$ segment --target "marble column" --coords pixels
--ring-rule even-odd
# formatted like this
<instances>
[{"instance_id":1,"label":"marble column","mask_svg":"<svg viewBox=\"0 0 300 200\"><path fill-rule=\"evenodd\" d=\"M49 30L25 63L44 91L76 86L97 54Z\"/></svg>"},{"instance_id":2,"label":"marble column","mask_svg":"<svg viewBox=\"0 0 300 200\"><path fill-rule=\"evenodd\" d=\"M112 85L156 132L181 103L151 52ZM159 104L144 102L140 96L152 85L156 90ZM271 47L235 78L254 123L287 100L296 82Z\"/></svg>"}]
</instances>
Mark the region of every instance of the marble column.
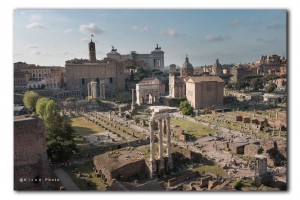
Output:
<instances>
[{"instance_id":1,"label":"marble column","mask_svg":"<svg viewBox=\"0 0 300 200\"><path fill-rule=\"evenodd\" d=\"M134 89L132 89L132 97L131 110L133 111L135 109L134 96Z\"/></svg>"},{"instance_id":2,"label":"marble column","mask_svg":"<svg viewBox=\"0 0 300 200\"><path fill-rule=\"evenodd\" d=\"M102 92L102 81L100 81L99 84L99 91L100 89L99 94L99 98L102 99L103 99Z\"/></svg>"},{"instance_id":3,"label":"marble column","mask_svg":"<svg viewBox=\"0 0 300 200\"><path fill-rule=\"evenodd\" d=\"M151 179L154 178L156 170L155 153L155 148L154 143L155 145L154 130L154 123L153 119L150 119L149 121L150 137L150 177Z\"/></svg>"},{"instance_id":4,"label":"marble column","mask_svg":"<svg viewBox=\"0 0 300 200\"><path fill-rule=\"evenodd\" d=\"M105 99L106 99L105 92L105 81L103 81L102 84L102 98Z\"/></svg>"},{"instance_id":5,"label":"marble column","mask_svg":"<svg viewBox=\"0 0 300 200\"><path fill-rule=\"evenodd\" d=\"M109 119L111 122L111 112L113 111L109 110Z\"/></svg>"},{"instance_id":6,"label":"marble column","mask_svg":"<svg viewBox=\"0 0 300 200\"><path fill-rule=\"evenodd\" d=\"M158 123L159 135L159 155L158 159L160 160L160 170L159 170L161 174L162 174L164 167L163 149L163 136L162 123L162 119L158 119Z\"/></svg>"},{"instance_id":7,"label":"marble column","mask_svg":"<svg viewBox=\"0 0 300 200\"><path fill-rule=\"evenodd\" d=\"M170 127L170 117L167 117L166 120L167 141L167 153L168 165L168 169L170 173L173 169L173 164L171 152L171 139L170 130L171 132Z\"/></svg>"},{"instance_id":8,"label":"marble column","mask_svg":"<svg viewBox=\"0 0 300 200\"><path fill-rule=\"evenodd\" d=\"M97 93L96 88L97 82L92 81L90 84L91 88L91 93L92 99L97 98Z\"/></svg>"}]
</instances>

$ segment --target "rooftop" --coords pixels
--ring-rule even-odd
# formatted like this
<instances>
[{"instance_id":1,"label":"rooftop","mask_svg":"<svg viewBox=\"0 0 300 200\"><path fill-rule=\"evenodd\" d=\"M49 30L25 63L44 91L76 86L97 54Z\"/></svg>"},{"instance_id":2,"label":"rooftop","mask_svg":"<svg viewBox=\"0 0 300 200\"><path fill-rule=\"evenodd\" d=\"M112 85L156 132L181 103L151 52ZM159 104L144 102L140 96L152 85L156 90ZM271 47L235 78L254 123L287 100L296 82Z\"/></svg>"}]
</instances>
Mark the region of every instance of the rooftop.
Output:
<instances>
[{"instance_id":1,"label":"rooftop","mask_svg":"<svg viewBox=\"0 0 300 200\"><path fill-rule=\"evenodd\" d=\"M192 82L196 83L205 82L211 81L224 82L223 79L222 79L218 76L194 76L196 77L192 76L188 78L187 82Z\"/></svg>"}]
</instances>

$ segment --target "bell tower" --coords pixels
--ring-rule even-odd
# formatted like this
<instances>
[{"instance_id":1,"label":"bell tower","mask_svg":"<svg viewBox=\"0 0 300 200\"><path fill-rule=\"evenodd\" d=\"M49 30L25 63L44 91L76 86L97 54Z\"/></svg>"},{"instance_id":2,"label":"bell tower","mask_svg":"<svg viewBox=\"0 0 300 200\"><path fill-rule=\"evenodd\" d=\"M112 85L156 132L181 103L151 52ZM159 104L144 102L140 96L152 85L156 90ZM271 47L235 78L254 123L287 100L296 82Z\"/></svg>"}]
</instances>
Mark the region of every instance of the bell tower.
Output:
<instances>
[{"instance_id":1,"label":"bell tower","mask_svg":"<svg viewBox=\"0 0 300 200\"><path fill-rule=\"evenodd\" d=\"M89 44L89 61L92 62L96 62L96 53L95 44L92 40L92 39L91 37L91 42ZM92 35L91 35L92 37L94 36Z\"/></svg>"}]
</instances>

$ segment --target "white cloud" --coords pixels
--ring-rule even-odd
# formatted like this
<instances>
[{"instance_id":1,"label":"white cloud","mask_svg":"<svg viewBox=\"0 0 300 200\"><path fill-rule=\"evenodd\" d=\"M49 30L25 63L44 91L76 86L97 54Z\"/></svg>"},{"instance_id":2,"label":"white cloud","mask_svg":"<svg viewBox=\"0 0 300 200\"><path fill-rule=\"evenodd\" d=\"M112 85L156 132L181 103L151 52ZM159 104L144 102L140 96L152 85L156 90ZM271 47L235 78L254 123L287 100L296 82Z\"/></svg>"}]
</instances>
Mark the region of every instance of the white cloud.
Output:
<instances>
[{"instance_id":1,"label":"white cloud","mask_svg":"<svg viewBox=\"0 0 300 200\"><path fill-rule=\"evenodd\" d=\"M29 24L25 27L28 29L46 29L46 26L43 25L39 23L35 22Z\"/></svg>"},{"instance_id":2,"label":"white cloud","mask_svg":"<svg viewBox=\"0 0 300 200\"><path fill-rule=\"evenodd\" d=\"M72 29L67 29L63 31L64 36L65 35L73 31Z\"/></svg>"},{"instance_id":3,"label":"white cloud","mask_svg":"<svg viewBox=\"0 0 300 200\"><path fill-rule=\"evenodd\" d=\"M148 30L150 29L146 26L142 27L137 26L133 26L132 28L135 32L142 33L150 31Z\"/></svg>"},{"instance_id":4,"label":"white cloud","mask_svg":"<svg viewBox=\"0 0 300 200\"><path fill-rule=\"evenodd\" d=\"M208 41L212 42L217 41L222 41L230 39L230 36L226 36L214 35L209 34L205 36L205 40Z\"/></svg>"},{"instance_id":5,"label":"white cloud","mask_svg":"<svg viewBox=\"0 0 300 200\"><path fill-rule=\"evenodd\" d=\"M168 30L161 33L164 35L166 35L172 37L176 37L183 36L186 34L182 34L177 31L174 29L168 29Z\"/></svg>"},{"instance_id":6,"label":"white cloud","mask_svg":"<svg viewBox=\"0 0 300 200\"><path fill-rule=\"evenodd\" d=\"M33 22L40 21L42 18L42 16L40 15L31 15L30 21Z\"/></svg>"},{"instance_id":7,"label":"white cloud","mask_svg":"<svg viewBox=\"0 0 300 200\"><path fill-rule=\"evenodd\" d=\"M79 27L80 32L87 34L100 34L104 32L104 30L100 28L95 24L93 23L89 23L91 24L84 24L80 25L80 29Z\"/></svg>"}]
</instances>

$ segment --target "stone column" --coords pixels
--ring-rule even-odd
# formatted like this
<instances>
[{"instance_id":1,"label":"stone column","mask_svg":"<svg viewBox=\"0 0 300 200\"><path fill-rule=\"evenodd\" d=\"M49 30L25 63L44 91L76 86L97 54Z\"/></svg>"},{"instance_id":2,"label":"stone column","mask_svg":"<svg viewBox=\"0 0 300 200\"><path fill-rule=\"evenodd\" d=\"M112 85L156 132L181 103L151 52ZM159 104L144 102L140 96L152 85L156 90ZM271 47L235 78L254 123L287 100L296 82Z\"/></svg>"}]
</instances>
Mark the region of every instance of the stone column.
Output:
<instances>
[{"instance_id":1,"label":"stone column","mask_svg":"<svg viewBox=\"0 0 300 200\"><path fill-rule=\"evenodd\" d=\"M153 119L150 119L149 121L150 137L150 178L153 179L155 177L156 171L155 153L155 148L154 143L155 145L154 131L154 127L153 123L154 123Z\"/></svg>"},{"instance_id":2,"label":"stone column","mask_svg":"<svg viewBox=\"0 0 300 200\"><path fill-rule=\"evenodd\" d=\"M106 98L105 93L105 81L103 81L102 84L102 98L105 99Z\"/></svg>"},{"instance_id":3,"label":"stone column","mask_svg":"<svg viewBox=\"0 0 300 200\"><path fill-rule=\"evenodd\" d=\"M168 165L168 169L170 173L173 169L173 165L171 151L171 139L170 130L171 132L170 127L170 117L167 117L166 120L167 141L167 153Z\"/></svg>"},{"instance_id":4,"label":"stone column","mask_svg":"<svg viewBox=\"0 0 300 200\"><path fill-rule=\"evenodd\" d=\"M100 91L99 94L101 100L103 98L102 93L102 81L100 81L99 84L99 89Z\"/></svg>"},{"instance_id":5,"label":"stone column","mask_svg":"<svg viewBox=\"0 0 300 200\"><path fill-rule=\"evenodd\" d=\"M109 110L109 119L111 122L111 112L113 111Z\"/></svg>"},{"instance_id":6,"label":"stone column","mask_svg":"<svg viewBox=\"0 0 300 200\"><path fill-rule=\"evenodd\" d=\"M162 118L158 119L158 123L159 135L159 155L158 159L160 160L160 168L159 170L161 176L163 173L164 165L163 150L163 135L162 131L163 133L162 126L162 119L160 119Z\"/></svg>"},{"instance_id":7,"label":"stone column","mask_svg":"<svg viewBox=\"0 0 300 200\"><path fill-rule=\"evenodd\" d=\"M162 120L163 124L162 122L163 133L163 137L166 136L167 132L167 124L166 126L167 121L166 123L166 118L165 118Z\"/></svg>"},{"instance_id":8,"label":"stone column","mask_svg":"<svg viewBox=\"0 0 300 200\"><path fill-rule=\"evenodd\" d=\"M278 111L276 111L275 116L276 119L278 119Z\"/></svg>"},{"instance_id":9,"label":"stone column","mask_svg":"<svg viewBox=\"0 0 300 200\"><path fill-rule=\"evenodd\" d=\"M91 88L91 95L93 99L96 98L97 98L97 93L96 88L97 82L92 81L90 84Z\"/></svg>"},{"instance_id":10,"label":"stone column","mask_svg":"<svg viewBox=\"0 0 300 200\"><path fill-rule=\"evenodd\" d=\"M134 96L134 89L132 89L132 97L131 110L133 111L135 109Z\"/></svg>"}]
</instances>

